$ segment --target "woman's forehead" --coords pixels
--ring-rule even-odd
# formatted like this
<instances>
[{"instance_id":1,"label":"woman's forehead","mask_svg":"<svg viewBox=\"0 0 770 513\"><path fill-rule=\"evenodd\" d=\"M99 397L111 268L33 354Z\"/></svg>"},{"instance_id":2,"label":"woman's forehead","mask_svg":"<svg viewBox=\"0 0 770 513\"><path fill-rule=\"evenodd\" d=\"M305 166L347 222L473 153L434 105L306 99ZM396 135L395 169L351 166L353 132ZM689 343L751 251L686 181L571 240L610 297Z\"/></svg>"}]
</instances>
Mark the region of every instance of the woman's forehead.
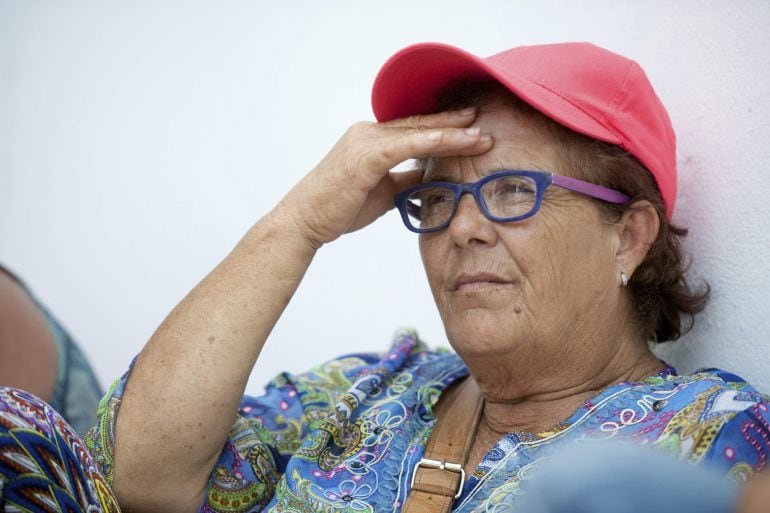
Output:
<instances>
[{"instance_id":1,"label":"woman's forehead","mask_svg":"<svg viewBox=\"0 0 770 513\"><path fill-rule=\"evenodd\" d=\"M505 170L523 170L557 172L553 167L537 156L528 159L525 155L513 155L497 158L492 157L485 159L472 159L432 158L423 160L422 168L423 172L422 182L438 181L451 182L471 182L498 171Z\"/></svg>"},{"instance_id":2,"label":"woman's forehead","mask_svg":"<svg viewBox=\"0 0 770 513\"><path fill-rule=\"evenodd\" d=\"M471 181L503 169L516 169L558 172L557 145L564 144L559 141L542 125L524 120L511 108L499 104L495 110L487 108L480 112L474 125L493 136L494 144L488 152L475 156L464 156L422 159L419 163L424 171L423 181Z\"/></svg>"}]
</instances>

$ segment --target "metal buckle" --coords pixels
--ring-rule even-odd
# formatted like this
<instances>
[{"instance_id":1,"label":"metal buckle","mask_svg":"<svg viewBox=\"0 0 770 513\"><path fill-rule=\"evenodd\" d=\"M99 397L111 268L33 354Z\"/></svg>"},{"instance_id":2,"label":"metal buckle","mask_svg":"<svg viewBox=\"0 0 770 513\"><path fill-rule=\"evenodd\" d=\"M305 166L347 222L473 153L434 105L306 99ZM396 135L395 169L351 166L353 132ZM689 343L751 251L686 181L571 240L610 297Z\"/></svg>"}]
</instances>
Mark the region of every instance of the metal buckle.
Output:
<instances>
[{"instance_id":1,"label":"metal buckle","mask_svg":"<svg viewBox=\"0 0 770 513\"><path fill-rule=\"evenodd\" d=\"M417 471L421 466L429 468L448 471L460 474L460 482L454 499L457 499L461 496L465 480L465 473L461 464L448 462L441 460L436 460L425 458L421 458L414 468L411 480L410 488L414 488L414 483Z\"/></svg>"}]
</instances>

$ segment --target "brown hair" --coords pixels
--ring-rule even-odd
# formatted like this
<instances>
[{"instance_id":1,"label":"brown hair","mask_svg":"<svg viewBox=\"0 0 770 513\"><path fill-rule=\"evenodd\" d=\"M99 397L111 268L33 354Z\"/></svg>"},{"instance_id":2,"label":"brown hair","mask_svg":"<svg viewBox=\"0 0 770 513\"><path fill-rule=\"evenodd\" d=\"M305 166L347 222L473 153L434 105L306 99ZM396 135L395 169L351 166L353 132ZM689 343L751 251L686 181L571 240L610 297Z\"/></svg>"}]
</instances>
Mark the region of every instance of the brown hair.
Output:
<instances>
[{"instance_id":1,"label":"brown hair","mask_svg":"<svg viewBox=\"0 0 770 513\"><path fill-rule=\"evenodd\" d=\"M525 117L541 126L552 134L558 142L558 155L568 173L572 176L622 192L632 199L623 204L612 204L598 200L594 201L602 216L609 222L616 222L627 209L639 200L647 200L655 209L660 220L660 228L657 239L651 246L644 260L635 271L628 284L633 300L635 320L642 335L647 339L658 343L675 340L692 328L695 314L703 310L710 296L710 286L706 283L694 290L685 278L690 262L685 256L681 241L688 229L671 224L665 214L665 209L653 176L635 157L618 146L593 139L571 130L544 115L517 97L497 82L464 81L452 86L441 94L436 111L440 111L482 105L494 96L503 95L507 103Z\"/></svg>"}]
</instances>

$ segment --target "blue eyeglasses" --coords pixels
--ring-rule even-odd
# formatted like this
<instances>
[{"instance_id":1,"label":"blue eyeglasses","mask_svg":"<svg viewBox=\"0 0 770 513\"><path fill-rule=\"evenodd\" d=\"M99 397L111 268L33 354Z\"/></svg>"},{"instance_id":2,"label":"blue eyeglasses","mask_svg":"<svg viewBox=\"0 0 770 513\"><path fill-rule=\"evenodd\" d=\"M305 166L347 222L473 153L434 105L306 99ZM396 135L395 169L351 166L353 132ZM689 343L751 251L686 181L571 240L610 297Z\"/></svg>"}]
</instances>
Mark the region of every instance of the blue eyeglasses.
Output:
<instances>
[{"instance_id":1,"label":"blue eyeglasses","mask_svg":"<svg viewBox=\"0 0 770 513\"><path fill-rule=\"evenodd\" d=\"M630 198L620 192L598 185L572 178L547 172L520 170L504 170L489 175L473 183L461 184L446 182L430 182L406 189L395 196L395 203L407 228L415 233L426 233L439 231L447 227L455 215L462 195L472 194L481 212L489 219L496 222L511 222L523 220L535 214L541 206L544 193L547 187L552 185L611 203L619 204L627 202Z\"/></svg>"}]
</instances>

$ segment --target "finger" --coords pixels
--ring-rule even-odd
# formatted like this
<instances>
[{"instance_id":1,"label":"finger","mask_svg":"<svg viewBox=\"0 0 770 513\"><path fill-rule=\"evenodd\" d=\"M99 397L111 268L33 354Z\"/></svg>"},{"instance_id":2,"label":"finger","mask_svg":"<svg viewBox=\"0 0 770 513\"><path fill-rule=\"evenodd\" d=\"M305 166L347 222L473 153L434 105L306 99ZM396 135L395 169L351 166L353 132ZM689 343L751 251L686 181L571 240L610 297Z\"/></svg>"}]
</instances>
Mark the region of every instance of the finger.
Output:
<instances>
[{"instance_id":1,"label":"finger","mask_svg":"<svg viewBox=\"0 0 770 513\"><path fill-rule=\"evenodd\" d=\"M412 128L420 128L424 129L435 128L456 128L467 127L476 119L477 111L476 107L469 107L467 108L458 110L444 111L439 113L424 115L417 115L393 120L379 124L380 126L389 127Z\"/></svg>"},{"instance_id":2,"label":"finger","mask_svg":"<svg viewBox=\"0 0 770 513\"><path fill-rule=\"evenodd\" d=\"M362 209L363 218L370 217L375 218L380 216L389 210L395 207L393 203L393 196L407 188L418 184L422 178L423 169L411 169L408 171L403 171L391 172L383 177L374 189L369 192L366 203ZM371 212L376 212L376 216L372 217Z\"/></svg>"},{"instance_id":3,"label":"finger","mask_svg":"<svg viewBox=\"0 0 770 513\"><path fill-rule=\"evenodd\" d=\"M419 184L423 174L423 169L413 169L405 171L389 172L389 174L384 176L373 189L369 192L366 204L379 210L386 211L394 207L393 199L396 194L409 187Z\"/></svg>"},{"instance_id":4,"label":"finger","mask_svg":"<svg viewBox=\"0 0 770 513\"><path fill-rule=\"evenodd\" d=\"M494 140L491 136L487 136L480 140L478 144L470 147L457 149L452 149L437 151L429 155L423 156L417 156L414 158L425 158L429 157L440 158L448 157L471 156L476 156L485 153L491 149L494 144Z\"/></svg>"},{"instance_id":5,"label":"finger","mask_svg":"<svg viewBox=\"0 0 770 513\"><path fill-rule=\"evenodd\" d=\"M480 154L489 150L493 143L490 135L481 133L478 127L472 128L448 128L428 130L417 130L411 129L392 133L376 139L379 147L362 155L363 164L369 169L389 169L401 162L410 158L419 158L436 155L465 154Z\"/></svg>"},{"instance_id":6,"label":"finger","mask_svg":"<svg viewBox=\"0 0 770 513\"><path fill-rule=\"evenodd\" d=\"M380 217L395 206L393 198L398 189L397 181L404 179L400 176L394 180L394 176L399 175L418 175L418 181L421 174L420 169L407 172L391 173L383 177L379 182L369 193L365 202L362 206L355 218L347 227L345 231L348 233L358 230L368 225Z\"/></svg>"}]
</instances>

